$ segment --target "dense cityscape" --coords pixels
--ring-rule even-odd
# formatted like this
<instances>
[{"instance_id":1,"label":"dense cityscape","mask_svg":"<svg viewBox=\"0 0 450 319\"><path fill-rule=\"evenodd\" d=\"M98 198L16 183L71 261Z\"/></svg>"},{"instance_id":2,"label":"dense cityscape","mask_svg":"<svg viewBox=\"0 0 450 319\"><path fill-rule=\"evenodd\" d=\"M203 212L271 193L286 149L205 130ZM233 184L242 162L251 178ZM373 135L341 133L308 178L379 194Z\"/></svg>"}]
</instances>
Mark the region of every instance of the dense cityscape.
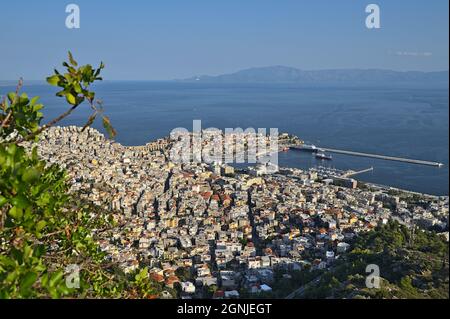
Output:
<instances>
[{"instance_id":1,"label":"dense cityscape","mask_svg":"<svg viewBox=\"0 0 450 319\"><path fill-rule=\"evenodd\" d=\"M130 273L143 266L148 268L149 277L168 288L162 292L161 298L235 298L278 295L276 278L290 279L297 270L329 271L338 260L348 252L355 237L394 220L412 230L416 228L434 230L448 242L448 212L449 198L419 194L360 182L348 177L346 172L319 167L306 170L279 167L275 172L268 172L268 166L261 164L245 169L218 163L175 163L170 160L170 153L175 141L170 138L161 139L141 147L125 147L106 138L92 127L85 130L73 126L52 128L44 132L39 142L39 154L47 161L61 165L69 173L72 192L113 214L116 224L114 231L98 239L101 249L107 253L110 260L118 263L125 273ZM280 146L288 141L298 143L301 139L285 134L280 134ZM294 291L282 291L283 297L288 297Z\"/></svg>"}]
</instances>

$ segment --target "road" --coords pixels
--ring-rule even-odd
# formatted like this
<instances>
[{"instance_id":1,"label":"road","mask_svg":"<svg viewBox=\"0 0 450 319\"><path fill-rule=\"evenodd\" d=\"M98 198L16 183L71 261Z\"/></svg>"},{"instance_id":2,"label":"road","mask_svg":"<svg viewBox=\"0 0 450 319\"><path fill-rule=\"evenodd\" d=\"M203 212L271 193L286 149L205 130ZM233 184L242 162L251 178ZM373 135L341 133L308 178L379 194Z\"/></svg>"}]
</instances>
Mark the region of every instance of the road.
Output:
<instances>
[{"instance_id":1,"label":"road","mask_svg":"<svg viewBox=\"0 0 450 319\"><path fill-rule=\"evenodd\" d=\"M316 285L319 283L323 275L320 275L308 283L302 286L284 298L287 299L293 299L297 296L301 296L305 291L305 290L311 286Z\"/></svg>"}]
</instances>

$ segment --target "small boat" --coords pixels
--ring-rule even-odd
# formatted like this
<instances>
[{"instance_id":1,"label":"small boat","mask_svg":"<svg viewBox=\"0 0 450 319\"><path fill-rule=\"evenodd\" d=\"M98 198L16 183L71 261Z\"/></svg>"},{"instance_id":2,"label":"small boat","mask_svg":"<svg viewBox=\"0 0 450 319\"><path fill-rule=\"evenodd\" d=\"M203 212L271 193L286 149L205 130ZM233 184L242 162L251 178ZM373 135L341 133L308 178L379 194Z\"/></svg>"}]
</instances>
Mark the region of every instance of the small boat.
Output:
<instances>
[{"instance_id":1,"label":"small boat","mask_svg":"<svg viewBox=\"0 0 450 319\"><path fill-rule=\"evenodd\" d=\"M324 154L326 153L318 152L320 153L316 153L315 157L318 159L325 160L332 160L332 156L330 155Z\"/></svg>"}]
</instances>

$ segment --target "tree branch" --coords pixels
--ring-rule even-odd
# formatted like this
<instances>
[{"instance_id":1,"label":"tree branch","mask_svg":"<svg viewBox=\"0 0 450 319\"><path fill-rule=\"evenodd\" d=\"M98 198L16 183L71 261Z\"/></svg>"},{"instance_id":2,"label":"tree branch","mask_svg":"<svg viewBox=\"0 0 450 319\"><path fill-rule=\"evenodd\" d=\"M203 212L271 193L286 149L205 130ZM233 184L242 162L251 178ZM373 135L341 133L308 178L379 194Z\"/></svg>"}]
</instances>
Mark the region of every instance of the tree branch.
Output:
<instances>
[{"instance_id":1,"label":"tree branch","mask_svg":"<svg viewBox=\"0 0 450 319\"><path fill-rule=\"evenodd\" d=\"M12 115L12 111L11 109L5 118L2 122L1 127L3 128L7 127L7 124Z\"/></svg>"},{"instance_id":2,"label":"tree branch","mask_svg":"<svg viewBox=\"0 0 450 319\"><path fill-rule=\"evenodd\" d=\"M71 114L80 104L75 104L77 105L74 105L64 113L59 116L43 126L36 131L37 132L32 133L25 137L25 140L29 140L33 138L41 133L45 130L51 127L65 118Z\"/></svg>"}]
</instances>

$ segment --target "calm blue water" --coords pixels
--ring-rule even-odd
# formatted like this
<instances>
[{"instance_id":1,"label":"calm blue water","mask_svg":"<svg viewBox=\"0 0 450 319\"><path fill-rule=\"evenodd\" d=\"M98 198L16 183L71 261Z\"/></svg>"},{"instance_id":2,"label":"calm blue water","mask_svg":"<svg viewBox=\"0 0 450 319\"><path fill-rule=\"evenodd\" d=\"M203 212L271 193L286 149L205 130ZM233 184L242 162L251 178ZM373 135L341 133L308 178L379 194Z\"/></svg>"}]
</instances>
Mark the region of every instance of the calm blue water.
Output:
<instances>
[{"instance_id":1,"label":"calm blue water","mask_svg":"<svg viewBox=\"0 0 450 319\"><path fill-rule=\"evenodd\" d=\"M98 97L103 99L106 111L118 132L117 141L126 145L140 145L157 138L166 136L176 127L192 128L192 120L199 119L203 121L203 128L213 127L222 128L228 127L279 128L279 132L287 132L297 135L304 140L325 147L443 162L446 166L442 169L334 154L334 161L325 164L341 169L362 169L374 166L375 172L357 176L362 180L431 194L448 195L449 165L449 100L448 89L354 88L308 88L291 85L241 85L138 82L106 82L96 86ZM45 115L50 118L65 110L66 106L63 100L54 97L55 89L47 85L33 84L24 88L31 96L38 95L46 106ZM320 164L310 154L299 152L280 153L280 166L306 168ZM83 125L89 114L86 105L62 124ZM13 87L2 86L0 94L13 90ZM100 122L95 127L100 128Z\"/></svg>"}]
</instances>

